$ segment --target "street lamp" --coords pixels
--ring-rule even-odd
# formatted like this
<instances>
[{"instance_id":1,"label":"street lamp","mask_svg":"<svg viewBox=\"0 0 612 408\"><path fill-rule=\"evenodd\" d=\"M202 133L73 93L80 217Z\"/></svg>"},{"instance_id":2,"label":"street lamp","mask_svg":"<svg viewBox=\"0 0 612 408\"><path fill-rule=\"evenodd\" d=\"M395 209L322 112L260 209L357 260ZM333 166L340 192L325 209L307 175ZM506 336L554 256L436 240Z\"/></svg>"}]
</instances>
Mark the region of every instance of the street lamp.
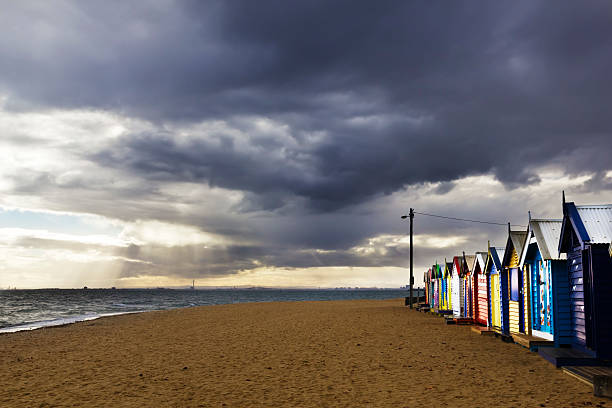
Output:
<instances>
[{"instance_id":1,"label":"street lamp","mask_svg":"<svg viewBox=\"0 0 612 408\"><path fill-rule=\"evenodd\" d=\"M409 215L402 215L401 218L402 219L410 218L410 272L409 295L409 306L412 310L413 306L412 304L413 302L413 285L414 281L413 272L413 229L414 209L410 208Z\"/></svg>"}]
</instances>

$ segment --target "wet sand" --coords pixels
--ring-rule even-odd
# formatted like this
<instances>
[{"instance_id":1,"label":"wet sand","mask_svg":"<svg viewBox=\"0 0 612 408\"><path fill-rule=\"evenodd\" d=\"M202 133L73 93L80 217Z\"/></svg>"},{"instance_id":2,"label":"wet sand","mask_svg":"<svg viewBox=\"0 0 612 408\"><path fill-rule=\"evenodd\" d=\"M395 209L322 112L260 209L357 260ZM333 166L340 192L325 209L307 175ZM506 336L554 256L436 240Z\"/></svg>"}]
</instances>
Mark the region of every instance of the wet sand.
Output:
<instances>
[{"instance_id":1,"label":"wet sand","mask_svg":"<svg viewBox=\"0 0 612 408\"><path fill-rule=\"evenodd\" d=\"M111 407L358 407L543 407L612 406L612 401L594 397L590 387L566 375L538 356L517 345L478 335L465 326L446 326L440 318L411 311L399 299L384 301L345 301L236 304L117 316L55 328L0 335L0 407L98 406Z\"/></svg>"}]
</instances>

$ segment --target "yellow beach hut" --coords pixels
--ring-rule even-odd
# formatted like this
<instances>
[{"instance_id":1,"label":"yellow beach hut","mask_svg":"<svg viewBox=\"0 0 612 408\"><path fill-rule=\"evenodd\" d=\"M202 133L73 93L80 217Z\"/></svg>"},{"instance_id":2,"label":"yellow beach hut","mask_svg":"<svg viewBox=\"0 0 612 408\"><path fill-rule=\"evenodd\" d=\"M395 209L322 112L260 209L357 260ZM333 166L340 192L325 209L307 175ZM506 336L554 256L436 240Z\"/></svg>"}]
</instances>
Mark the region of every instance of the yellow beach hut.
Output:
<instances>
[{"instance_id":1,"label":"yellow beach hut","mask_svg":"<svg viewBox=\"0 0 612 408\"><path fill-rule=\"evenodd\" d=\"M529 291L528 278L519 266L520 261L519 257L522 253L527 237L527 231L523 230L519 231L510 229L510 225L508 225L508 237L502 263L501 282L502 288L507 286L507 289L503 289L501 294L502 308L504 315L508 317L508 324L503 324L503 332L506 334L515 334L526 333L525 329L529 327L529 313L525 313L528 309Z\"/></svg>"},{"instance_id":2,"label":"yellow beach hut","mask_svg":"<svg viewBox=\"0 0 612 408\"><path fill-rule=\"evenodd\" d=\"M489 310L489 327L501 333L504 321L502 312L501 293L501 278L500 280L501 265L500 254L503 259L505 248L502 247L498 248L489 246L486 263L485 264L485 273L487 277L489 290L488 302Z\"/></svg>"}]
</instances>

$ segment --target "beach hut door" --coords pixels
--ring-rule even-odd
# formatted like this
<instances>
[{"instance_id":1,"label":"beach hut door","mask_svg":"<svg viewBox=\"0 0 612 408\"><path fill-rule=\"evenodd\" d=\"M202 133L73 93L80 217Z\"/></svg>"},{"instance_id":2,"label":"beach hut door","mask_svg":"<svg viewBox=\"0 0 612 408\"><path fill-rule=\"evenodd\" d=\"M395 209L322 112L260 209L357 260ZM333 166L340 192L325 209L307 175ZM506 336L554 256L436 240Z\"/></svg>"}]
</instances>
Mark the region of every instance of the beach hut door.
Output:
<instances>
[{"instance_id":1,"label":"beach hut door","mask_svg":"<svg viewBox=\"0 0 612 408\"><path fill-rule=\"evenodd\" d=\"M553 320L552 313L552 304L551 300L552 290L552 285L551 266L549 262L545 261L539 261L537 265L537 284L538 289L537 308L538 308L537 315L538 323L537 325L538 331L549 334L552 334L552 324Z\"/></svg>"}]
</instances>

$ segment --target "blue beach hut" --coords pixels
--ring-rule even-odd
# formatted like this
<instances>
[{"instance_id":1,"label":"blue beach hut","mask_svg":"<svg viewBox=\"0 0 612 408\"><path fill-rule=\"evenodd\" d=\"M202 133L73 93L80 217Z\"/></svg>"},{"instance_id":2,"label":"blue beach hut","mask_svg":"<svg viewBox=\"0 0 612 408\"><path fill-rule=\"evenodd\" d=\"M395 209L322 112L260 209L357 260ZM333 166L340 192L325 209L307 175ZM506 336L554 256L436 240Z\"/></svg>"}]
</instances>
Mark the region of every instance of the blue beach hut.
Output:
<instances>
[{"instance_id":1,"label":"blue beach hut","mask_svg":"<svg viewBox=\"0 0 612 408\"><path fill-rule=\"evenodd\" d=\"M530 219L527 234L527 239L520 258L519 266L522 270L529 287L526 293L528 300L528 306L526 310L529 316L526 334L554 342L555 347L571 344L571 335L569 297L569 286L567 274L567 263L565 255L559 255L557 248L561 232L562 220L546 219Z\"/></svg>"},{"instance_id":2,"label":"blue beach hut","mask_svg":"<svg viewBox=\"0 0 612 408\"><path fill-rule=\"evenodd\" d=\"M612 288L612 260L611 256L612 234L612 205L586 205L578 206L571 202L566 202L563 197L563 218L558 249L560 253L567 254L567 264L569 284L572 347L596 359L612 359Z\"/></svg>"}]
</instances>

